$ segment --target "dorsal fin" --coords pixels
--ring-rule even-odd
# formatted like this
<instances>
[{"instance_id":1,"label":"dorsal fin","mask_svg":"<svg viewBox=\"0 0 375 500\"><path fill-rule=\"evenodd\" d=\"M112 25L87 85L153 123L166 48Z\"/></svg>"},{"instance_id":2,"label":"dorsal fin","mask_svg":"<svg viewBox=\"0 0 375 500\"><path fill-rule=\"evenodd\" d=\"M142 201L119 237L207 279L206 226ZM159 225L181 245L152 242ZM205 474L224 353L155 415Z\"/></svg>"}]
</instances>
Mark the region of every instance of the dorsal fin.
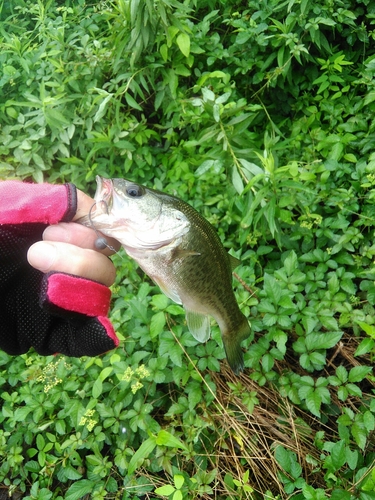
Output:
<instances>
[{"instance_id":1,"label":"dorsal fin","mask_svg":"<svg viewBox=\"0 0 375 500\"><path fill-rule=\"evenodd\" d=\"M229 254L228 253L229 259L229 260L232 271L239 265L240 265L241 261L235 257Z\"/></svg>"}]
</instances>

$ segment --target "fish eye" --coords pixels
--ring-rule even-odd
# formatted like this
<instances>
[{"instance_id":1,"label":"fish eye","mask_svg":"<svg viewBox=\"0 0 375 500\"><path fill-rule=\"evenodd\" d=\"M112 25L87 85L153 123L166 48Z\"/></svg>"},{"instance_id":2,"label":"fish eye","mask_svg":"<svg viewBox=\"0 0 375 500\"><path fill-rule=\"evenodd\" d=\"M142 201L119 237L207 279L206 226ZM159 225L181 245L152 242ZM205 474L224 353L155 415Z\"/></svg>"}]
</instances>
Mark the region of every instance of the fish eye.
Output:
<instances>
[{"instance_id":1,"label":"fish eye","mask_svg":"<svg viewBox=\"0 0 375 500\"><path fill-rule=\"evenodd\" d=\"M144 187L136 184L131 184L126 190L127 195L134 198L143 196L144 192Z\"/></svg>"}]
</instances>

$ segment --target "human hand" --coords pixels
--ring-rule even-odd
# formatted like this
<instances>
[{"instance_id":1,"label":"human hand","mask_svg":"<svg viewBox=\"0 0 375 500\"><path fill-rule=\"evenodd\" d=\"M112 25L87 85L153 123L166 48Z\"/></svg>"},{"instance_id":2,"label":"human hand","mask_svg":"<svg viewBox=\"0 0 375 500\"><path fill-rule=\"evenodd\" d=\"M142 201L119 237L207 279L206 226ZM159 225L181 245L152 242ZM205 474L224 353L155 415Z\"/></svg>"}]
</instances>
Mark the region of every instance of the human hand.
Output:
<instances>
[{"instance_id":1,"label":"human hand","mask_svg":"<svg viewBox=\"0 0 375 500\"><path fill-rule=\"evenodd\" d=\"M101 251L95 249L95 242L98 236L92 229L73 222L89 212L95 201L81 191L77 189L77 211L71 222L64 222L48 226L43 233L43 241L36 242L29 248L27 256L30 265L44 273L54 271L72 274L100 282L107 286L112 285L115 279L115 268L107 256L113 254L113 250L107 247ZM108 246L119 250L120 244L115 240L107 238Z\"/></svg>"},{"instance_id":2,"label":"human hand","mask_svg":"<svg viewBox=\"0 0 375 500\"><path fill-rule=\"evenodd\" d=\"M96 233L71 221L88 213L93 201L81 192L77 192L73 185L54 186L46 184L27 184L15 181L0 182L0 196L2 200L2 210L0 214L0 320L2 327L0 334L0 348L11 354L22 354L32 346L41 354L46 355L59 352L70 356L96 355L118 346L118 339L107 317L111 293L107 286L114 281L114 267L107 257L108 249L101 252L93 249ZM112 241L110 245L118 247L118 243Z\"/></svg>"}]
</instances>

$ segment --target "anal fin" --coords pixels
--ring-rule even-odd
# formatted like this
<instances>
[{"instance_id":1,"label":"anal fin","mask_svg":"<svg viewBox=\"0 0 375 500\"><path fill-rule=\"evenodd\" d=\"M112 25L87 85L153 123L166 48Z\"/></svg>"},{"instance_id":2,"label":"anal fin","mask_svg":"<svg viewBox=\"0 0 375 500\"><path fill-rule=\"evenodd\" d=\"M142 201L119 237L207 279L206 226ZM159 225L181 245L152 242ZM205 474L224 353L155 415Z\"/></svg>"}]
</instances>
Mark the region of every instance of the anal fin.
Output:
<instances>
[{"instance_id":1,"label":"anal fin","mask_svg":"<svg viewBox=\"0 0 375 500\"><path fill-rule=\"evenodd\" d=\"M195 339L202 343L207 341L210 336L210 320L209 316L203 314L188 310L186 310L186 315L187 323L189 330Z\"/></svg>"}]
</instances>

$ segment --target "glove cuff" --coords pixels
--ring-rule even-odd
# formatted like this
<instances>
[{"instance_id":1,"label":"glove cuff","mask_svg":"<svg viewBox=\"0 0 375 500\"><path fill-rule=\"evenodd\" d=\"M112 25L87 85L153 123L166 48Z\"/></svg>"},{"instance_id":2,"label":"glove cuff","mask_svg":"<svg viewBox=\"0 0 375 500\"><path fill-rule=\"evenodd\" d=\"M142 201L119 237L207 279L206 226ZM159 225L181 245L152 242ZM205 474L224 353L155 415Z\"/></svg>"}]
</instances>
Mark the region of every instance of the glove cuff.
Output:
<instances>
[{"instance_id":1,"label":"glove cuff","mask_svg":"<svg viewBox=\"0 0 375 500\"><path fill-rule=\"evenodd\" d=\"M58 315L69 316L69 313L76 313L92 317L108 315L110 304L111 292L109 288L102 284L85 278L59 272L50 272L43 276L40 299L41 306L51 312Z\"/></svg>"}]
</instances>

